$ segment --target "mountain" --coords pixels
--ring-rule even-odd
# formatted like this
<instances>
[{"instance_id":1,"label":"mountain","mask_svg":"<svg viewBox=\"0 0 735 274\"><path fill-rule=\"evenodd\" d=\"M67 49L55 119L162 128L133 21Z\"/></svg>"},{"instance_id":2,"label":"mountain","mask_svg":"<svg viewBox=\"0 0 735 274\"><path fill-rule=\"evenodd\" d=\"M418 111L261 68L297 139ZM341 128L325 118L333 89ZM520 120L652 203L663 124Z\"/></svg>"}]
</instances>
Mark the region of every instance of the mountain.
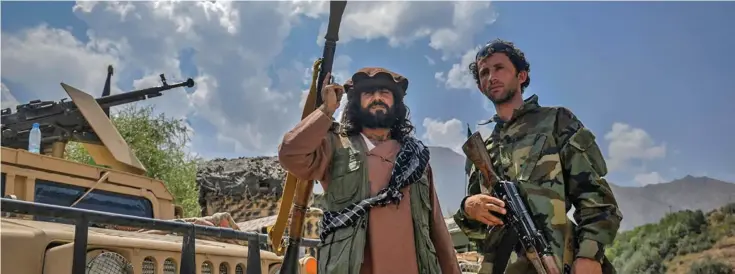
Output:
<instances>
[{"instance_id":1,"label":"mountain","mask_svg":"<svg viewBox=\"0 0 735 274\"><path fill-rule=\"evenodd\" d=\"M735 203L730 203L717 209L708 212L700 210L685 210L668 213L660 220L618 234L613 245L606 250L606 254L619 273L653 273L686 274L694 273L725 274L735 273Z\"/></svg>"},{"instance_id":2,"label":"mountain","mask_svg":"<svg viewBox=\"0 0 735 274\"><path fill-rule=\"evenodd\" d=\"M465 195L467 187L466 186L467 179L464 171L465 157L450 149L445 147L433 147L429 147L431 157L430 160L430 165L432 169L437 195L443 212L446 217L452 214L459 208L459 204Z\"/></svg>"},{"instance_id":3,"label":"mountain","mask_svg":"<svg viewBox=\"0 0 735 274\"><path fill-rule=\"evenodd\" d=\"M628 230L638 226L659 221L666 213L684 210L701 210L707 212L720 207L725 204L735 201L735 184L706 177L699 177L688 176L667 183L648 185L641 187L627 187L612 185L612 188L624 217L620 230Z\"/></svg>"},{"instance_id":4,"label":"mountain","mask_svg":"<svg viewBox=\"0 0 735 274\"><path fill-rule=\"evenodd\" d=\"M735 184L707 177L700 177L686 176L686 177L665 183L636 187L620 186L610 183L624 217L620 230L625 231L641 225L657 222L667 213L683 210L701 210L707 212L720 207L729 202L735 202ZM465 157L449 148L441 147L430 147L431 155L430 163L434 174L437 192L445 217L457 211L466 189L465 183L467 179L464 172Z\"/></svg>"}]
</instances>

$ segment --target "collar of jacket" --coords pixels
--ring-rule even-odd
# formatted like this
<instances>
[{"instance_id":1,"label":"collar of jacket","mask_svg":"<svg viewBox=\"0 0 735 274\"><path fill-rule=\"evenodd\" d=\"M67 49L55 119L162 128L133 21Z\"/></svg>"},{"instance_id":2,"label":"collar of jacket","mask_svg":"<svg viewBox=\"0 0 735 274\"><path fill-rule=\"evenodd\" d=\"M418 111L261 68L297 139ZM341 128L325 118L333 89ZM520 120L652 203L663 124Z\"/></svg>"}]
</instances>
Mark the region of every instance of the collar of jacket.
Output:
<instances>
[{"instance_id":1,"label":"collar of jacket","mask_svg":"<svg viewBox=\"0 0 735 274\"><path fill-rule=\"evenodd\" d=\"M536 109L540 107L538 103L538 96L535 94L524 100L524 103L518 108L513 111L511 118L507 121L503 121L497 113L490 119L485 122L479 124L481 125L488 124L493 122L497 124L496 129L498 126L502 127L502 125L517 119L527 113Z\"/></svg>"}]
</instances>

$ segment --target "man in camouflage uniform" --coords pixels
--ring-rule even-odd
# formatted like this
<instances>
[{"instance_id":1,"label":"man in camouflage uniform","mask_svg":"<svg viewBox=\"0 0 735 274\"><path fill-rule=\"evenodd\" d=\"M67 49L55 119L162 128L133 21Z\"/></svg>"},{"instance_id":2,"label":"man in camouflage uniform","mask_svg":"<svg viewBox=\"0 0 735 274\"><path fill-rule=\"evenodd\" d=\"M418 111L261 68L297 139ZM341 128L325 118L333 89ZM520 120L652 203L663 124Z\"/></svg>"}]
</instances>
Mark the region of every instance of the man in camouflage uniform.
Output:
<instances>
[{"instance_id":1,"label":"man in camouflage uniform","mask_svg":"<svg viewBox=\"0 0 735 274\"><path fill-rule=\"evenodd\" d=\"M530 66L523 53L510 42L495 39L479 51L470 69L481 92L493 102L497 113L491 121L496 123L493 132L485 142L496 172L504 180L517 182L535 223L551 246L558 259L557 264L564 272L591 274L616 272L604 255L604 246L612 244L622 219L615 197L604 177L607 172L606 165L593 135L570 110L562 107L540 107L536 94L523 101L522 94L530 82ZM503 225L501 216L506 213L503 201L480 192L479 172L473 167L469 178L468 197L464 198L454 218L457 224L471 240L475 241L484 258L480 273L535 273L533 267L520 249L515 232ZM572 205L576 208L574 215L576 226L566 216ZM514 249L518 258L513 262L507 263Z\"/></svg>"}]
</instances>

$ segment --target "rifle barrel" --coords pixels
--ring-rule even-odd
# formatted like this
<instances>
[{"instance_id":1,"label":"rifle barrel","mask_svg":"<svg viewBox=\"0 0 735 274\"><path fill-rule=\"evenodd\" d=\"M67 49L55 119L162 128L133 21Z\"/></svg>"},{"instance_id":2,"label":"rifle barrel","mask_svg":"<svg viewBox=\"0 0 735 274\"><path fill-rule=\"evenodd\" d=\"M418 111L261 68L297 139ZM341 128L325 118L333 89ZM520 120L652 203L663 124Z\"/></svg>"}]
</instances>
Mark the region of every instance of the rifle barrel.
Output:
<instances>
[{"instance_id":1,"label":"rifle barrel","mask_svg":"<svg viewBox=\"0 0 735 274\"><path fill-rule=\"evenodd\" d=\"M299 245L302 239L302 235L304 220L307 208L308 201L313 191L314 180L299 180L296 186L293 200L291 222L289 232L288 244L283 261L282 267L280 271L281 274L295 274L299 273L298 254ZM314 108L309 113L319 107L323 102L323 98L321 98L321 92L325 78L327 73L332 72L332 68L336 46L338 39L338 32L342 16L346 6L346 1L330 1L330 16L325 39L325 44L319 73L317 77L316 83L312 83L316 86L315 93L316 91L315 101L313 105L306 104L304 112L307 112L308 107Z\"/></svg>"},{"instance_id":2,"label":"rifle barrel","mask_svg":"<svg viewBox=\"0 0 735 274\"><path fill-rule=\"evenodd\" d=\"M27 147L27 137L33 123L39 123L44 136L42 140L42 145L57 140L80 139L76 141L88 141L96 138L86 122L75 103L63 100L57 102L34 100L29 103L16 106L17 111L13 113L9 108L2 110L2 136L3 146L17 148ZM192 87L196 84L193 79L189 78L185 81L171 85L167 84L162 73L161 76L163 85L109 96L104 96L95 100L104 110L110 107L148 99L154 97L161 96L163 91L181 87Z\"/></svg>"},{"instance_id":3,"label":"rifle barrel","mask_svg":"<svg viewBox=\"0 0 735 274\"><path fill-rule=\"evenodd\" d=\"M325 40L325 45L323 53L322 63L320 67L320 71L317 80L317 91L315 104L313 108L317 108L323 103L323 99L321 95L321 91L323 88L324 79L326 78L326 74L332 71L333 63L334 56L336 48L336 41Z\"/></svg>"},{"instance_id":4,"label":"rifle barrel","mask_svg":"<svg viewBox=\"0 0 735 274\"><path fill-rule=\"evenodd\" d=\"M195 85L194 79L188 78L185 82L178 83L171 85L165 84L161 86L142 89L124 93L107 96L96 99L99 105L104 108L128 103L136 101L148 99L148 98L160 96L160 92L176 88L185 86L190 88Z\"/></svg>"}]
</instances>

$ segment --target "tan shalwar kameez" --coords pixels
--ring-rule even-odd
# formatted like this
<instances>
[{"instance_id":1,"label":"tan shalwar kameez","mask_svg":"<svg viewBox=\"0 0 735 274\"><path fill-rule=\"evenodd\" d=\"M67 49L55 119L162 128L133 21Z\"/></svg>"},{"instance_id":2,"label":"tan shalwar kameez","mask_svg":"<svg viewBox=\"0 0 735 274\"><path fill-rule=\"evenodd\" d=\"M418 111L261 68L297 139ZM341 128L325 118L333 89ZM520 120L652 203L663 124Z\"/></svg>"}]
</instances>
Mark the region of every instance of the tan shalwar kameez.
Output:
<instances>
[{"instance_id":1,"label":"tan shalwar kameez","mask_svg":"<svg viewBox=\"0 0 735 274\"><path fill-rule=\"evenodd\" d=\"M368 236L361 274L419 274L414 239L412 215L411 216L409 186L401 190L404 195L399 205L391 204L384 207L376 207L369 210ZM279 158L281 165L299 178L319 180L326 192L329 186L328 167L331 159L332 145L327 137L327 133L332 122L331 118L324 114L321 110L317 109L298 124L284 136L283 142L279 147ZM388 185L395 158L399 150L399 145L394 139L374 146L366 140L367 147L374 147L367 153L367 163L371 195L373 196ZM442 215L432 179L430 187L434 198L433 205L433 220L431 234L441 269L444 274L460 274L453 244Z\"/></svg>"}]
</instances>

